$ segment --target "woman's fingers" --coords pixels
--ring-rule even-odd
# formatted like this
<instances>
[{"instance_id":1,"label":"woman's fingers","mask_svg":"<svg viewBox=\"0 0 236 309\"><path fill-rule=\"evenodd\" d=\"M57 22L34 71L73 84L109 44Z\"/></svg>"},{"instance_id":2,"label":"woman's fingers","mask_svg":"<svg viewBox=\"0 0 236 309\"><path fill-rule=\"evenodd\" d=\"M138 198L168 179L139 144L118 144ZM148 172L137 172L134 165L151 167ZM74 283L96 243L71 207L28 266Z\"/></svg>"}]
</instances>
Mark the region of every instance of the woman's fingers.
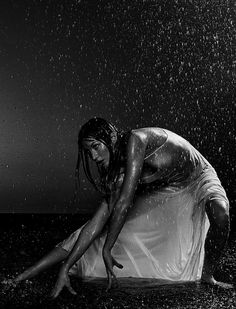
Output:
<instances>
[{"instance_id":1,"label":"woman's fingers","mask_svg":"<svg viewBox=\"0 0 236 309\"><path fill-rule=\"evenodd\" d=\"M115 276L113 279L113 284L114 288L118 288L119 287L119 283L117 278Z\"/></svg>"},{"instance_id":2,"label":"woman's fingers","mask_svg":"<svg viewBox=\"0 0 236 309\"><path fill-rule=\"evenodd\" d=\"M53 290L51 294L51 297L55 299L56 298L57 298L61 291L63 287L61 286L56 285Z\"/></svg>"},{"instance_id":3,"label":"woman's fingers","mask_svg":"<svg viewBox=\"0 0 236 309\"><path fill-rule=\"evenodd\" d=\"M116 288L120 285L118 285L118 281L113 271L111 271L107 270L108 285L106 291L108 292L112 287Z\"/></svg>"},{"instance_id":4,"label":"woman's fingers","mask_svg":"<svg viewBox=\"0 0 236 309\"><path fill-rule=\"evenodd\" d=\"M59 279L56 284L51 294L51 297L54 298L58 297L58 296L62 290L65 284Z\"/></svg>"},{"instance_id":5,"label":"woman's fingers","mask_svg":"<svg viewBox=\"0 0 236 309\"><path fill-rule=\"evenodd\" d=\"M113 262L114 266L115 266L121 269L123 268L123 265L119 263L113 258Z\"/></svg>"},{"instance_id":6,"label":"woman's fingers","mask_svg":"<svg viewBox=\"0 0 236 309\"><path fill-rule=\"evenodd\" d=\"M59 293L57 291L55 287L52 291L50 296L53 298L56 298L57 297Z\"/></svg>"},{"instance_id":7,"label":"woman's fingers","mask_svg":"<svg viewBox=\"0 0 236 309\"><path fill-rule=\"evenodd\" d=\"M111 289L112 285L112 278L110 273L107 275L108 279L108 283L106 291L107 292Z\"/></svg>"},{"instance_id":8,"label":"woman's fingers","mask_svg":"<svg viewBox=\"0 0 236 309\"><path fill-rule=\"evenodd\" d=\"M67 288L71 294L76 295L77 295L76 291L72 288L70 284L66 286L68 287Z\"/></svg>"},{"instance_id":9,"label":"woman's fingers","mask_svg":"<svg viewBox=\"0 0 236 309\"><path fill-rule=\"evenodd\" d=\"M67 282L62 282L56 283L56 285L53 290L51 294L51 297L54 298L58 297L58 296L61 292L64 286L66 286L69 292L74 295L77 295L76 291L71 287L69 279Z\"/></svg>"},{"instance_id":10,"label":"woman's fingers","mask_svg":"<svg viewBox=\"0 0 236 309\"><path fill-rule=\"evenodd\" d=\"M113 274L109 273L107 277L108 277L108 283L106 291L107 293L112 287L117 288L118 286L118 282L116 276Z\"/></svg>"},{"instance_id":11,"label":"woman's fingers","mask_svg":"<svg viewBox=\"0 0 236 309\"><path fill-rule=\"evenodd\" d=\"M115 266L121 269L123 268L123 265L119 263L111 256L110 252L108 252L104 250L103 255L104 261L106 268L107 275L108 281L108 285L106 291L108 291L113 287L118 287L118 281L115 274L113 270L114 265Z\"/></svg>"},{"instance_id":12,"label":"woman's fingers","mask_svg":"<svg viewBox=\"0 0 236 309\"><path fill-rule=\"evenodd\" d=\"M108 276L108 285L106 291L108 292L112 287L116 288L119 287L118 281L116 277L114 276L110 276L112 275Z\"/></svg>"}]
</instances>

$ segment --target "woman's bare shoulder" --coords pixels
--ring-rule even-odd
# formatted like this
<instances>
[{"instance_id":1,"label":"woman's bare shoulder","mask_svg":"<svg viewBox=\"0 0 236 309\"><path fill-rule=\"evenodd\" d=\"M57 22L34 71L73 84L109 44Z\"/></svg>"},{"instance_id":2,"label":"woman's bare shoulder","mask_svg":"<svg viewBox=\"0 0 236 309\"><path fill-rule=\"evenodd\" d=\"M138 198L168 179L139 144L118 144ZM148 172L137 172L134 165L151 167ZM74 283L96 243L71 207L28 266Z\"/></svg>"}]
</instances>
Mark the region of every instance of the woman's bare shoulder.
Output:
<instances>
[{"instance_id":1,"label":"woman's bare shoulder","mask_svg":"<svg viewBox=\"0 0 236 309\"><path fill-rule=\"evenodd\" d=\"M157 127L145 127L143 128L139 128L131 131L135 134L139 136L142 140L146 142L146 156L150 155L151 153L164 144L167 139L167 134L164 129Z\"/></svg>"},{"instance_id":2,"label":"woman's bare shoulder","mask_svg":"<svg viewBox=\"0 0 236 309\"><path fill-rule=\"evenodd\" d=\"M157 138L162 137L166 137L167 134L166 133L164 129L157 127L142 127L144 128L139 128L131 130L132 133L137 135L141 138L143 139L156 137Z\"/></svg>"}]
</instances>

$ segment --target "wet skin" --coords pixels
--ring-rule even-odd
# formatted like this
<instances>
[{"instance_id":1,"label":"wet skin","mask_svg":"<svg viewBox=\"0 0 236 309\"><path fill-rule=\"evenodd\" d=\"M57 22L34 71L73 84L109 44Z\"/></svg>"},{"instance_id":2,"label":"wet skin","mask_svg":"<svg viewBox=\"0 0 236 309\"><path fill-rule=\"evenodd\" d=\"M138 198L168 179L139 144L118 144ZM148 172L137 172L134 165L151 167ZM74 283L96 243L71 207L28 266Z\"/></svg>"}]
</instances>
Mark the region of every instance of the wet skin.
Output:
<instances>
[{"instance_id":1,"label":"wet skin","mask_svg":"<svg viewBox=\"0 0 236 309\"><path fill-rule=\"evenodd\" d=\"M88 151L91 159L95 161L98 165L102 165L104 168L108 168L109 165L110 155L109 151L106 145L100 141L97 140L93 138L87 138L89 139L84 139L83 144L84 149Z\"/></svg>"},{"instance_id":2,"label":"wet skin","mask_svg":"<svg viewBox=\"0 0 236 309\"><path fill-rule=\"evenodd\" d=\"M162 129L156 128L144 128L140 129L137 129L133 131L139 136L146 139L146 144L143 150L145 153L145 160L143 165L141 168L140 183L149 183L155 180L166 183L170 180L169 178L172 174L173 181L180 181L188 178L194 168L194 163L190 160L188 148L185 141L180 137L176 140L175 136L169 136L168 142L166 134ZM90 157L99 167L108 168L109 165L110 155L109 151L106 145L100 141L93 138L85 138L82 144L84 149L88 152ZM127 162L123 161L123 167L125 168ZM138 147L136 146L135 152L139 151ZM162 151L155 152L160 147ZM165 147L161 148L164 145L165 143Z\"/></svg>"},{"instance_id":3,"label":"wet skin","mask_svg":"<svg viewBox=\"0 0 236 309\"><path fill-rule=\"evenodd\" d=\"M125 174L120 186L115 194L115 198L111 197L108 203L104 200L93 217L84 227L72 251L68 255L62 250L55 249L40 261L33 267L18 277L18 281L24 280L33 276L55 263L64 260L52 296L56 298L65 286L73 295L75 292L71 287L68 272L70 268L84 253L92 242L101 232L109 218L109 223L107 237L105 245L103 249L103 256L108 278L108 288L109 290L116 279L113 269L114 266L121 268L122 266L111 256L111 250L124 223L128 209L132 203L138 181L142 178L144 171L148 172L147 167L151 167L160 172L164 166L167 171L175 168L175 162L180 163L180 157L183 163L187 162L186 157L186 152L182 152L176 151L173 156L173 149L178 150L179 148L175 141L170 138L166 143L166 137L162 130L152 128L134 129L127 145L127 154ZM224 205L223 201L217 200L206 202L206 210L211 226L207 236L205 247L206 253L202 281L212 284L217 284L223 286L222 283L216 282L213 276L214 270L226 243L228 236L229 226L228 205ZM93 138L90 138L83 141L83 146L93 160L100 166L106 168L109 166L110 154L108 149L105 144ZM167 157L168 153L175 160L168 160L164 162L159 160L161 154ZM165 148L162 148L162 153L157 154L152 152L165 143ZM147 155L148 157L146 160L147 166L142 166Z\"/></svg>"},{"instance_id":4,"label":"wet skin","mask_svg":"<svg viewBox=\"0 0 236 309\"><path fill-rule=\"evenodd\" d=\"M127 148L128 158L131 157L131 161L135 163L127 173L129 179L123 187L120 193L126 197L122 200L129 200L130 196L130 192L134 192L133 188L139 177L144 182L145 176L151 176L153 169L162 174L162 171L165 171L161 177L163 181L166 175L174 169L179 175L179 167L182 171L182 178L189 176L183 173L183 168L191 173L193 168L187 149L186 141L179 137L175 136L175 134L169 135L169 139L167 143L165 134L162 130L154 128L144 128L132 131L138 138L140 142L133 140ZM228 208L223 206L223 218L219 213L221 209L220 205L216 205L214 211L211 210L212 207L207 207L207 214L210 219L212 217L210 230L214 230L214 234L218 232L219 236L217 240L213 237L209 237L211 233L209 233L206 242L206 252L202 281L212 284L222 284L215 281L213 277L213 273L216 266L216 262L221 255L217 251L222 251L228 238L228 223L229 219L226 213ZM114 234L110 243L110 248L106 250L105 255L103 250L104 261L107 269L110 289L112 283L112 279L116 278L111 268L116 265L113 261L110 251L115 241L120 229L123 225L125 220L126 214L119 214L119 210L113 213L113 224L118 221L117 218L120 215L120 226L115 228L110 226L108 238L105 243L109 243L110 234ZM83 147L89 151L90 156L98 165L101 164L107 168L109 164L109 151L105 144L95 139L91 138L83 141ZM165 144L166 146L158 156L152 154L155 149L160 147ZM208 242L215 242L215 247L219 250L208 250ZM222 222L222 227L214 223L218 218ZM147 155L146 166L141 164ZM214 204L218 204L222 201L215 201ZM129 162L126 168L129 170ZM214 217L210 214L214 212ZM209 256L214 258L215 262ZM148 170L152 167L152 171Z\"/></svg>"}]
</instances>

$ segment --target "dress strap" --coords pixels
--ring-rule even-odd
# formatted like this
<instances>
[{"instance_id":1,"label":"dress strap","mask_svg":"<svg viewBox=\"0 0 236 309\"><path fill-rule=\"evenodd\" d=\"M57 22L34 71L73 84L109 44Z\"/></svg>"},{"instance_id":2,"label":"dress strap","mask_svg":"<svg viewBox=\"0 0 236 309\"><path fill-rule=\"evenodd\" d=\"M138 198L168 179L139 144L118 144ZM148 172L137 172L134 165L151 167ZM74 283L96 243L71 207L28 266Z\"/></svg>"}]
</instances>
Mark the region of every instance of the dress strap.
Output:
<instances>
[{"instance_id":1,"label":"dress strap","mask_svg":"<svg viewBox=\"0 0 236 309\"><path fill-rule=\"evenodd\" d=\"M164 129L160 129L165 133L167 138L166 139L164 143L160 146L156 148L153 152L150 153L152 154L150 154L146 156L145 156L144 160L148 159L150 157L162 148L163 148L166 143L167 143L168 139L168 134Z\"/></svg>"}]
</instances>

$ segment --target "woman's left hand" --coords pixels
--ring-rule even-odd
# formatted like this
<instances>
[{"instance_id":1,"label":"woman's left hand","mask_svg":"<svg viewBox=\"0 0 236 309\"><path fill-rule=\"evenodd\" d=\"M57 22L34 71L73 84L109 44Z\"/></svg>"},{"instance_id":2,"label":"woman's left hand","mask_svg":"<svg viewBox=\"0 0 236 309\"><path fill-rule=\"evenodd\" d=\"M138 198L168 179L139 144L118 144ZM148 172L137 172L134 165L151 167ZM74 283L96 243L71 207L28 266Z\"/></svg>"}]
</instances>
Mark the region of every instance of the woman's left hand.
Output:
<instances>
[{"instance_id":1,"label":"woman's left hand","mask_svg":"<svg viewBox=\"0 0 236 309\"><path fill-rule=\"evenodd\" d=\"M78 295L77 294L71 286L70 281L68 274L67 268L66 270L62 265L62 267L59 273L57 281L53 290L52 291L51 296L52 298L56 298L60 293L65 286L71 294L76 295Z\"/></svg>"},{"instance_id":2,"label":"woman's left hand","mask_svg":"<svg viewBox=\"0 0 236 309\"><path fill-rule=\"evenodd\" d=\"M123 265L119 264L112 256L110 250L103 248L103 258L106 269L108 281L108 285L106 291L109 291L112 287L114 281L114 287L118 287L118 282L113 270L114 265L115 266L121 269L123 268Z\"/></svg>"}]
</instances>

